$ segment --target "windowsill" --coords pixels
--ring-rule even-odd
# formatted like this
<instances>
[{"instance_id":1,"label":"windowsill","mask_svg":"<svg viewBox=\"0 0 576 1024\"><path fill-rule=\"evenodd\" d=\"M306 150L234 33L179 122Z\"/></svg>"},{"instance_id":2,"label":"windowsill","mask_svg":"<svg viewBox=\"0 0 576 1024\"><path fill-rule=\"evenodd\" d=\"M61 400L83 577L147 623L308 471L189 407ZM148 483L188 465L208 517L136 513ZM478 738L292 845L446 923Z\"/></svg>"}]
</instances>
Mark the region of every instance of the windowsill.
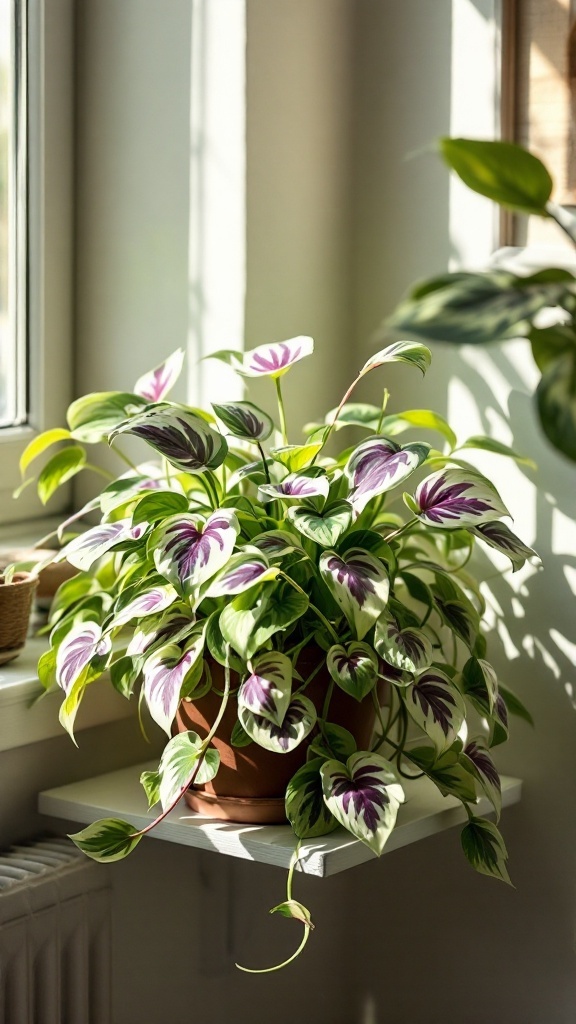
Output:
<instances>
[{"instance_id":1,"label":"windowsill","mask_svg":"<svg viewBox=\"0 0 576 1024\"><path fill-rule=\"evenodd\" d=\"M45 693L38 679L37 672L38 659L47 646L47 638L32 638L27 641L25 649L16 660L0 667L0 752L65 734L59 722L58 713L62 698L61 691ZM89 687L78 713L75 731L132 716L134 708L109 685Z\"/></svg>"},{"instance_id":2,"label":"windowsill","mask_svg":"<svg viewBox=\"0 0 576 1024\"><path fill-rule=\"evenodd\" d=\"M294 849L295 839L290 826L267 826L241 825L215 821L190 811L183 801L157 826L151 837L288 869ZM104 817L120 817L129 821L138 829L145 828L157 815L148 809L144 792L139 782L141 771L158 767L155 763L135 766L42 792L39 796L39 809L42 814L88 824ZM465 822L466 814L458 800L450 797L443 797L428 779L419 779L410 786L410 799L400 809L396 826L384 850L389 852ZM375 854L342 828L328 836L302 842L298 866L304 873L322 877L334 874L373 859ZM502 777L502 807L520 802L522 782L518 779ZM480 798L476 807L479 814L490 814L491 807L486 798Z\"/></svg>"}]
</instances>

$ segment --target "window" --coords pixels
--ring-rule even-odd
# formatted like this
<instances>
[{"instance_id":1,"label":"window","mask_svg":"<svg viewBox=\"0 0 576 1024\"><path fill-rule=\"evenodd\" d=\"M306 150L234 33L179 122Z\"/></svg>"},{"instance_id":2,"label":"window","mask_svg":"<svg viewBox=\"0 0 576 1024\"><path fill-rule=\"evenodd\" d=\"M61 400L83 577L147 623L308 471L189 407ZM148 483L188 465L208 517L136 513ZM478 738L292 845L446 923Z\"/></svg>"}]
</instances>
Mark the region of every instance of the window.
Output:
<instances>
[{"instance_id":1,"label":"window","mask_svg":"<svg viewBox=\"0 0 576 1024\"><path fill-rule=\"evenodd\" d=\"M72 0L0 0L0 487L0 522L15 522L46 513L30 487L16 503L11 496L20 481L17 461L23 448L37 432L61 422L69 398L71 302L70 286L72 203L71 125L72 97Z\"/></svg>"}]
</instances>

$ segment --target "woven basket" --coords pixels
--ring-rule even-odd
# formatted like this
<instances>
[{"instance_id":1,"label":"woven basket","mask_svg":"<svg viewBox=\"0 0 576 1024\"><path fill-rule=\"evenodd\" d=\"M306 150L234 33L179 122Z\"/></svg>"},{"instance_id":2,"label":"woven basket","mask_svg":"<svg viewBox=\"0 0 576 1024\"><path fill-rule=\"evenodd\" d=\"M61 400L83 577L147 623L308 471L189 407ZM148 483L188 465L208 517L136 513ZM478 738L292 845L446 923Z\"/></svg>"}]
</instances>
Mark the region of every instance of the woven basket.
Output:
<instances>
[{"instance_id":1,"label":"woven basket","mask_svg":"<svg viewBox=\"0 0 576 1024\"><path fill-rule=\"evenodd\" d=\"M38 582L37 578L26 572L16 572L10 584L5 584L3 576L0 576L0 662L5 662L17 656L25 642L28 630L31 609L34 595Z\"/></svg>"}]
</instances>

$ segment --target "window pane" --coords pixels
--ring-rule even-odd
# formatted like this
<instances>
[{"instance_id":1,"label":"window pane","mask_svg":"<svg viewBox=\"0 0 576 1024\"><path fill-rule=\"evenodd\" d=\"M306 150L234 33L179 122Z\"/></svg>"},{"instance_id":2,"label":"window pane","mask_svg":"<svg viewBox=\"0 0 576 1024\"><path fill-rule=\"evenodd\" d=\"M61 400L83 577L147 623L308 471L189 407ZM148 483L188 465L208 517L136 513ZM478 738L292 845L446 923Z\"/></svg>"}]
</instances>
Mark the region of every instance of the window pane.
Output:
<instances>
[{"instance_id":1,"label":"window pane","mask_svg":"<svg viewBox=\"0 0 576 1024\"><path fill-rule=\"evenodd\" d=\"M25 331L23 317L25 306L25 253L24 249L25 227L25 133L24 48L21 44L22 22L25 13L23 0L0 0L0 428L20 424L26 421Z\"/></svg>"}]
</instances>

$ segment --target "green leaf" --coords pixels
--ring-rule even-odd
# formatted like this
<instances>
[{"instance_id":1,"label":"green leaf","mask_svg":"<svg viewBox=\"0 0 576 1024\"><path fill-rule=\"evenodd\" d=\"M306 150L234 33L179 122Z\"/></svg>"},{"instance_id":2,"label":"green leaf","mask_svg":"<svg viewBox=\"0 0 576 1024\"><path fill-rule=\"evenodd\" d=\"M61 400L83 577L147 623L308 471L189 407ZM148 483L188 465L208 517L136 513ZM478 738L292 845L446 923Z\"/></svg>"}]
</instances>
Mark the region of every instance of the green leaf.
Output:
<instances>
[{"instance_id":1,"label":"green leaf","mask_svg":"<svg viewBox=\"0 0 576 1024\"><path fill-rule=\"evenodd\" d=\"M322 777L319 772L325 758L317 757L308 762L297 771L288 784L286 792L286 815L292 826L295 835L300 839L316 837L330 833L337 827L338 823L326 806L323 797Z\"/></svg>"},{"instance_id":2,"label":"green leaf","mask_svg":"<svg viewBox=\"0 0 576 1024\"><path fill-rule=\"evenodd\" d=\"M127 698L131 696L135 684L141 672L141 667L140 660L131 656L123 656L112 663L109 668L110 678L113 686L121 695Z\"/></svg>"},{"instance_id":3,"label":"green leaf","mask_svg":"<svg viewBox=\"0 0 576 1024\"><path fill-rule=\"evenodd\" d=\"M472 657L466 662L462 670L462 679L464 694L482 711L487 710L489 714L493 713L495 704L498 694L498 683L496 673L492 666L485 660Z\"/></svg>"},{"instance_id":4,"label":"green leaf","mask_svg":"<svg viewBox=\"0 0 576 1024\"><path fill-rule=\"evenodd\" d=\"M506 867L507 853L503 839L497 827L491 822L481 818L473 817L464 828L461 835L462 846L466 857L472 866L479 872L512 884Z\"/></svg>"},{"instance_id":5,"label":"green leaf","mask_svg":"<svg viewBox=\"0 0 576 1024\"><path fill-rule=\"evenodd\" d=\"M507 687L500 683L499 686L499 693L504 700L509 713L521 718L533 727L534 721L529 711L517 695Z\"/></svg>"},{"instance_id":6,"label":"green leaf","mask_svg":"<svg viewBox=\"0 0 576 1024\"><path fill-rule=\"evenodd\" d=\"M43 469L38 479L38 493L42 503L46 504L49 499L59 486L77 474L84 466L86 462L86 453L83 447L77 446L70 446L55 454Z\"/></svg>"},{"instance_id":7,"label":"green leaf","mask_svg":"<svg viewBox=\"0 0 576 1024\"><path fill-rule=\"evenodd\" d=\"M324 548L333 547L351 523L353 511L350 502L343 500L327 504L321 512L305 506L294 506L288 509L287 515L293 526L306 537Z\"/></svg>"},{"instance_id":8,"label":"green leaf","mask_svg":"<svg viewBox=\"0 0 576 1024\"><path fill-rule=\"evenodd\" d=\"M443 138L440 142L441 153L445 161L472 190L504 206L530 214L548 216L546 205L551 196L553 182L544 164L535 156L516 144L510 142Z\"/></svg>"},{"instance_id":9,"label":"green leaf","mask_svg":"<svg viewBox=\"0 0 576 1024\"><path fill-rule=\"evenodd\" d=\"M536 402L542 428L546 436L555 448L573 461L576 461L576 347L557 360L549 364L545 370L536 391Z\"/></svg>"},{"instance_id":10,"label":"green leaf","mask_svg":"<svg viewBox=\"0 0 576 1024\"><path fill-rule=\"evenodd\" d=\"M443 796L450 795L473 804L476 800L476 791L472 775L460 761L457 752L452 749L448 750L436 757L436 750L427 746L406 751L407 756L416 765L433 781Z\"/></svg>"},{"instance_id":11,"label":"green leaf","mask_svg":"<svg viewBox=\"0 0 576 1024\"><path fill-rule=\"evenodd\" d=\"M563 325L559 324L546 328L532 328L528 335L532 348L532 354L539 369L542 373L553 363L567 354L573 353L576 347L576 333L573 325Z\"/></svg>"},{"instance_id":12,"label":"green leaf","mask_svg":"<svg viewBox=\"0 0 576 1024\"><path fill-rule=\"evenodd\" d=\"M21 456L19 465L21 474L24 476L26 470L33 461L49 447L58 442L70 439L70 431L63 428L56 428L42 432L29 442Z\"/></svg>"},{"instance_id":13,"label":"green leaf","mask_svg":"<svg viewBox=\"0 0 576 1024\"><path fill-rule=\"evenodd\" d=\"M195 784L203 784L214 778L218 770L220 759L218 751L211 746L206 750L199 769L196 771L203 749L203 741L198 734L192 731L187 731L178 734L169 740L163 752L158 771L160 777L159 794L163 810L171 806L178 797L188 787L193 777Z\"/></svg>"},{"instance_id":14,"label":"green leaf","mask_svg":"<svg viewBox=\"0 0 576 1024\"><path fill-rule=\"evenodd\" d=\"M154 522L168 516L189 510L189 502L185 495L174 491L162 490L155 490L144 495L136 504L132 517L132 526L144 522Z\"/></svg>"},{"instance_id":15,"label":"green leaf","mask_svg":"<svg viewBox=\"0 0 576 1024\"><path fill-rule=\"evenodd\" d=\"M315 754L323 759L332 758L346 762L347 758L357 751L357 745L353 735L343 727L330 722L323 722L321 726L321 732L314 738L309 747L309 752Z\"/></svg>"},{"instance_id":16,"label":"green leaf","mask_svg":"<svg viewBox=\"0 0 576 1024\"><path fill-rule=\"evenodd\" d=\"M380 406L364 403L348 403L343 406L333 429L337 431L347 426L358 426L375 432L381 412ZM336 406L326 414L323 424L317 423L309 423L305 425L304 430L307 434L324 429L324 425L332 425L337 412Z\"/></svg>"},{"instance_id":17,"label":"green leaf","mask_svg":"<svg viewBox=\"0 0 576 1024\"><path fill-rule=\"evenodd\" d=\"M145 771L141 773L140 782L144 789L148 800L149 808L160 801L160 789L161 777L159 771Z\"/></svg>"},{"instance_id":18,"label":"green leaf","mask_svg":"<svg viewBox=\"0 0 576 1024\"><path fill-rule=\"evenodd\" d=\"M459 450L468 449L481 450L511 458L520 464L536 469L536 463L531 458L521 455L507 445L489 437L480 435L475 435L468 438L463 444L459 446Z\"/></svg>"},{"instance_id":19,"label":"green leaf","mask_svg":"<svg viewBox=\"0 0 576 1024\"><path fill-rule=\"evenodd\" d=\"M87 443L97 443L106 439L107 435L130 415L139 411L147 405L144 399L132 393L116 392L102 392L89 394L80 398L71 404L68 410L67 420L74 439Z\"/></svg>"},{"instance_id":20,"label":"green leaf","mask_svg":"<svg viewBox=\"0 0 576 1024\"><path fill-rule=\"evenodd\" d=\"M207 621L206 636L206 645L211 655L220 665L229 667L238 674L242 674L245 669L244 662L234 654L230 646L230 642L226 640L221 631L219 621L221 613L219 609L210 615ZM250 600L247 595L246 601Z\"/></svg>"},{"instance_id":21,"label":"green leaf","mask_svg":"<svg viewBox=\"0 0 576 1024\"><path fill-rule=\"evenodd\" d=\"M240 721L236 721L231 734L231 746L239 748L250 745L253 741L242 725Z\"/></svg>"},{"instance_id":22,"label":"green leaf","mask_svg":"<svg viewBox=\"0 0 576 1024\"><path fill-rule=\"evenodd\" d=\"M502 270L485 271L480 273L460 272L442 275L416 287L396 309L388 323L391 328L408 332L419 337L459 344L478 344L526 335L533 319L544 307L560 305L575 293L575 278L566 270L551 268L530 276L521 277Z\"/></svg>"},{"instance_id":23,"label":"green leaf","mask_svg":"<svg viewBox=\"0 0 576 1024\"><path fill-rule=\"evenodd\" d=\"M386 416L383 420L379 432L386 436L394 436L410 428L417 428L433 430L441 434L447 441L451 450L456 447L457 441L456 435L443 417L431 410L417 409L415 410L407 410L395 415Z\"/></svg>"},{"instance_id":24,"label":"green leaf","mask_svg":"<svg viewBox=\"0 0 576 1024\"><path fill-rule=\"evenodd\" d=\"M257 624L263 617L270 601L273 584L257 588L253 588L240 594L228 603L220 615L218 625L224 640L246 661L251 655L248 651L254 652L257 648L252 649L252 642Z\"/></svg>"},{"instance_id":25,"label":"green leaf","mask_svg":"<svg viewBox=\"0 0 576 1024\"><path fill-rule=\"evenodd\" d=\"M304 924L307 929L314 929L309 910L302 904L297 901L290 899L281 904L276 906L270 910L270 914L278 913L283 916L297 920Z\"/></svg>"},{"instance_id":26,"label":"green leaf","mask_svg":"<svg viewBox=\"0 0 576 1024\"><path fill-rule=\"evenodd\" d=\"M82 852L93 859L102 863L110 863L124 858L132 851L141 839L134 826L127 822L119 819L108 818L98 820L76 834L70 834L69 837Z\"/></svg>"},{"instance_id":27,"label":"green leaf","mask_svg":"<svg viewBox=\"0 0 576 1024\"><path fill-rule=\"evenodd\" d=\"M396 341L371 357L360 371L362 375L384 364L392 362L400 362L415 366L424 374L430 365L431 359L431 352L425 345L412 341Z\"/></svg>"},{"instance_id":28,"label":"green leaf","mask_svg":"<svg viewBox=\"0 0 576 1024\"><path fill-rule=\"evenodd\" d=\"M38 678L45 690L49 689L56 684L56 649L50 648L41 655L38 662L37 669Z\"/></svg>"},{"instance_id":29,"label":"green leaf","mask_svg":"<svg viewBox=\"0 0 576 1024\"><path fill-rule=\"evenodd\" d=\"M315 443L302 445L290 445L278 448L271 448L269 454L274 460L280 463L288 469L291 474L309 466L322 447L322 443L316 441Z\"/></svg>"},{"instance_id":30,"label":"green leaf","mask_svg":"<svg viewBox=\"0 0 576 1024\"><path fill-rule=\"evenodd\" d=\"M251 658L266 642L275 633L286 629L305 614L310 600L305 595L296 591L291 587L287 586L283 588L276 588L266 605L263 614L258 620L255 628L247 644L247 657Z\"/></svg>"}]
</instances>

